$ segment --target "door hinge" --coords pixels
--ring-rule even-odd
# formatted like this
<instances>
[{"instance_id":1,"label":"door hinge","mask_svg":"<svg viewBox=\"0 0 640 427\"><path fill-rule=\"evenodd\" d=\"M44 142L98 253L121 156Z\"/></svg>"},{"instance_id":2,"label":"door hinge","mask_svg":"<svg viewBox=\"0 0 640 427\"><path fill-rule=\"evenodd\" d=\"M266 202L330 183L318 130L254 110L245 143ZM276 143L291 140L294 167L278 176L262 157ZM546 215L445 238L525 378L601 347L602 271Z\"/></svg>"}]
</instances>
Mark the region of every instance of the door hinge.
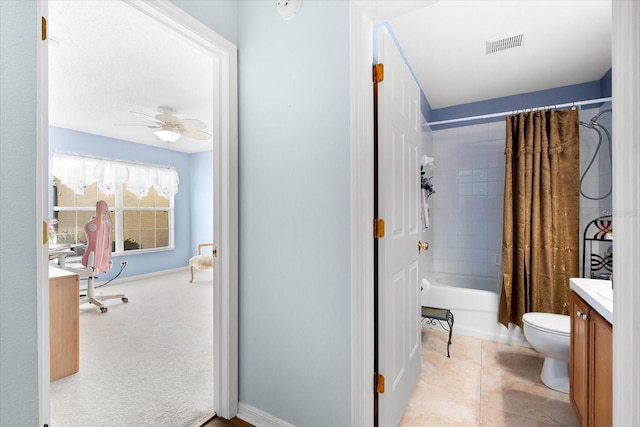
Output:
<instances>
[{"instance_id":1,"label":"door hinge","mask_svg":"<svg viewBox=\"0 0 640 427\"><path fill-rule=\"evenodd\" d=\"M213 247L212 251L212 255L213 257L217 257L217 247Z\"/></svg>"},{"instance_id":2,"label":"door hinge","mask_svg":"<svg viewBox=\"0 0 640 427\"><path fill-rule=\"evenodd\" d=\"M375 373L375 380L374 378L375 386L375 392L380 394L384 393L385 389L385 380L384 375L377 373Z\"/></svg>"},{"instance_id":3,"label":"door hinge","mask_svg":"<svg viewBox=\"0 0 640 427\"><path fill-rule=\"evenodd\" d=\"M374 64L373 67L373 82L375 83L379 83L383 81L384 79L384 65L380 63L381 64Z\"/></svg>"},{"instance_id":4,"label":"door hinge","mask_svg":"<svg viewBox=\"0 0 640 427\"><path fill-rule=\"evenodd\" d=\"M384 236L385 231L384 224L384 219L380 218L375 218L374 221L374 238L383 238Z\"/></svg>"},{"instance_id":5,"label":"door hinge","mask_svg":"<svg viewBox=\"0 0 640 427\"><path fill-rule=\"evenodd\" d=\"M41 18L41 24L42 29L41 34L41 40L47 40L47 21L45 17L43 15Z\"/></svg>"}]
</instances>

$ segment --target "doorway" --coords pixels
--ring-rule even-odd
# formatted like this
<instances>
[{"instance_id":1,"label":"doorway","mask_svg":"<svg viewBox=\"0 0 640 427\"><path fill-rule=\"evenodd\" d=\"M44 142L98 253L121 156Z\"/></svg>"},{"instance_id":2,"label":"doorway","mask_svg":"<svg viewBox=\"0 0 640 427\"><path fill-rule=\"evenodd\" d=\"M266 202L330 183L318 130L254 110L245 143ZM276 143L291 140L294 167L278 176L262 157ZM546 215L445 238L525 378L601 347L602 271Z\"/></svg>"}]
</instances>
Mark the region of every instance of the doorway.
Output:
<instances>
[{"instance_id":1,"label":"doorway","mask_svg":"<svg viewBox=\"0 0 640 427\"><path fill-rule=\"evenodd\" d=\"M359 165L352 168L352 255L352 425L364 426L373 424L373 397L372 392L373 350L372 273L372 241L371 237L372 197L370 178L373 168L371 144L372 114L370 89L372 46L371 29L374 23L382 21L391 16L384 6L392 3L399 4L406 2L367 1L363 2L352 2L350 12L351 74L352 124L352 165ZM631 6L633 2L613 2L614 19L613 56L614 81L620 82L613 90L614 108L622 118L622 111L637 112L630 101L639 85L633 78L636 68L632 65L637 42L632 36L630 16L637 16L638 8ZM623 212L638 200L637 191L625 185L630 181L625 176L634 160L634 156L624 155L616 156L614 147L614 181L620 185L618 194L624 194L630 197L620 198L618 204L614 203L614 209ZM622 381L623 376L615 373L631 370L633 351L625 351L637 346L638 339L614 340L614 358L620 362L613 376L621 380L618 388L614 383L614 392L637 386L637 381ZM633 324L630 313L635 312L629 308L638 300L631 297L631 287L619 290L621 297L618 301L628 301L627 305L621 304L616 318L627 320L618 323L625 325ZM621 121L613 124L614 132L622 140L632 135L633 122ZM618 404L616 412L624 420L630 420L639 412L629 405L631 399ZM629 251L620 250L616 265L622 268L632 265ZM628 155L631 146L619 146L617 150ZM627 248L632 248L631 239L617 244ZM630 231L638 229L631 226L632 216L627 216ZM626 270L632 278L630 267ZM626 163L619 159L629 159Z\"/></svg>"},{"instance_id":2,"label":"doorway","mask_svg":"<svg viewBox=\"0 0 640 427\"><path fill-rule=\"evenodd\" d=\"M213 227L218 254L214 271L213 308L213 346L214 410L220 416L231 419L237 412L237 177L235 172L237 167L237 47L174 5L151 2L124 3L131 7L192 42L209 55L218 68L212 77L216 95L213 100L214 148L213 160L214 180L214 210ZM40 413L42 424L48 424L50 419L49 351L48 286L48 257L45 248L37 248L40 256L38 301L39 347L39 364L41 373L39 377ZM43 221L47 218L48 206L48 133L48 55L46 45L38 47L38 79L40 84L38 90L38 189L39 213ZM49 1L41 1L38 9L44 18L48 17Z\"/></svg>"}]
</instances>

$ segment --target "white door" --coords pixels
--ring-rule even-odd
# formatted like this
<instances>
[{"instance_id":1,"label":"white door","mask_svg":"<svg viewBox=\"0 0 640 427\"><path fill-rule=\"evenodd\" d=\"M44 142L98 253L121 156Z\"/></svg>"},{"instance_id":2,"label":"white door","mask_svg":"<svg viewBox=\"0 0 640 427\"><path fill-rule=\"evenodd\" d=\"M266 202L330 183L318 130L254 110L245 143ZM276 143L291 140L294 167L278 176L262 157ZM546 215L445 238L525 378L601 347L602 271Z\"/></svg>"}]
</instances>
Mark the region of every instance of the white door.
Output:
<instances>
[{"instance_id":1,"label":"white door","mask_svg":"<svg viewBox=\"0 0 640 427\"><path fill-rule=\"evenodd\" d=\"M385 220L385 232L383 238L378 239L378 372L384 376L385 388L378 401L379 427L397 426L413 391L421 370L420 297L420 276L418 243L420 238L419 205L419 163L421 148L420 91L404 61L386 30L382 27L379 31L379 62L384 64L384 80L378 85L378 217Z\"/></svg>"}]
</instances>

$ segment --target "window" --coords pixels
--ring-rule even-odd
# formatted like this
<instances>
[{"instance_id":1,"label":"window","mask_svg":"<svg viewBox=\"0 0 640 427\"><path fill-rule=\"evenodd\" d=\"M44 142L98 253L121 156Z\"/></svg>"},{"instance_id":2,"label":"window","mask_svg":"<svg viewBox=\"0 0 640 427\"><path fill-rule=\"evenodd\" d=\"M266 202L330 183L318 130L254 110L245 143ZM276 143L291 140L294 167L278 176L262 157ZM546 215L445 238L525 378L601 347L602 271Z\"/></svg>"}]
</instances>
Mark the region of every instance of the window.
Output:
<instances>
[{"instance_id":1,"label":"window","mask_svg":"<svg viewBox=\"0 0 640 427\"><path fill-rule=\"evenodd\" d=\"M114 253L156 250L173 247L173 207L174 195L177 191L177 175L175 169L150 165L130 164L123 162L66 155L55 153L53 172L54 195L53 208L54 216L57 221L56 229L57 243L80 245L87 242L84 226L95 212L96 200L104 200L110 208L113 226L112 236Z\"/></svg>"},{"instance_id":2,"label":"window","mask_svg":"<svg viewBox=\"0 0 640 427\"><path fill-rule=\"evenodd\" d=\"M169 201L158 195L153 187L144 198L140 199L134 194L123 187L122 222L124 251L136 249L164 248L169 247L170 227L169 229L170 209L170 205ZM137 242L139 242L140 248L135 247Z\"/></svg>"}]
</instances>

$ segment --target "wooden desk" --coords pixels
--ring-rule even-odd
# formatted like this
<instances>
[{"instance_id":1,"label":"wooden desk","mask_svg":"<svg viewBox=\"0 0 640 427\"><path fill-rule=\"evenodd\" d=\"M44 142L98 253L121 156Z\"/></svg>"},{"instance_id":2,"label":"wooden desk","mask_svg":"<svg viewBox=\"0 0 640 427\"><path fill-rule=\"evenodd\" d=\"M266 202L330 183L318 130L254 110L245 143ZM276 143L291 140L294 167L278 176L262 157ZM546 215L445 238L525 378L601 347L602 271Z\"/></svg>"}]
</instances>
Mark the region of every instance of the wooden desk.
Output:
<instances>
[{"instance_id":1,"label":"wooden desk","mask_svg":"<svg viewBox=\"0 0 640 427\"><path fill-rule=\"evenodd\" d=\"M49 260L57 259L58 261L58 266L63 267L61 268L65 267L66 259L67 256L74 256L76 255L75 251L71 250L67 248L68 249L49 250Z\"/></svg>"},{"instance_id":2,"label":"wooden desk","mask_svg":"<svg viewBox=\"0 0 640 427\"><path fill-rule=\"evenodd\" d=\"M79 371L79 278L77 274L51 266L49 266L49 274L50 344L50 382L75 373Z\"/></svg>"}]
</instances>

